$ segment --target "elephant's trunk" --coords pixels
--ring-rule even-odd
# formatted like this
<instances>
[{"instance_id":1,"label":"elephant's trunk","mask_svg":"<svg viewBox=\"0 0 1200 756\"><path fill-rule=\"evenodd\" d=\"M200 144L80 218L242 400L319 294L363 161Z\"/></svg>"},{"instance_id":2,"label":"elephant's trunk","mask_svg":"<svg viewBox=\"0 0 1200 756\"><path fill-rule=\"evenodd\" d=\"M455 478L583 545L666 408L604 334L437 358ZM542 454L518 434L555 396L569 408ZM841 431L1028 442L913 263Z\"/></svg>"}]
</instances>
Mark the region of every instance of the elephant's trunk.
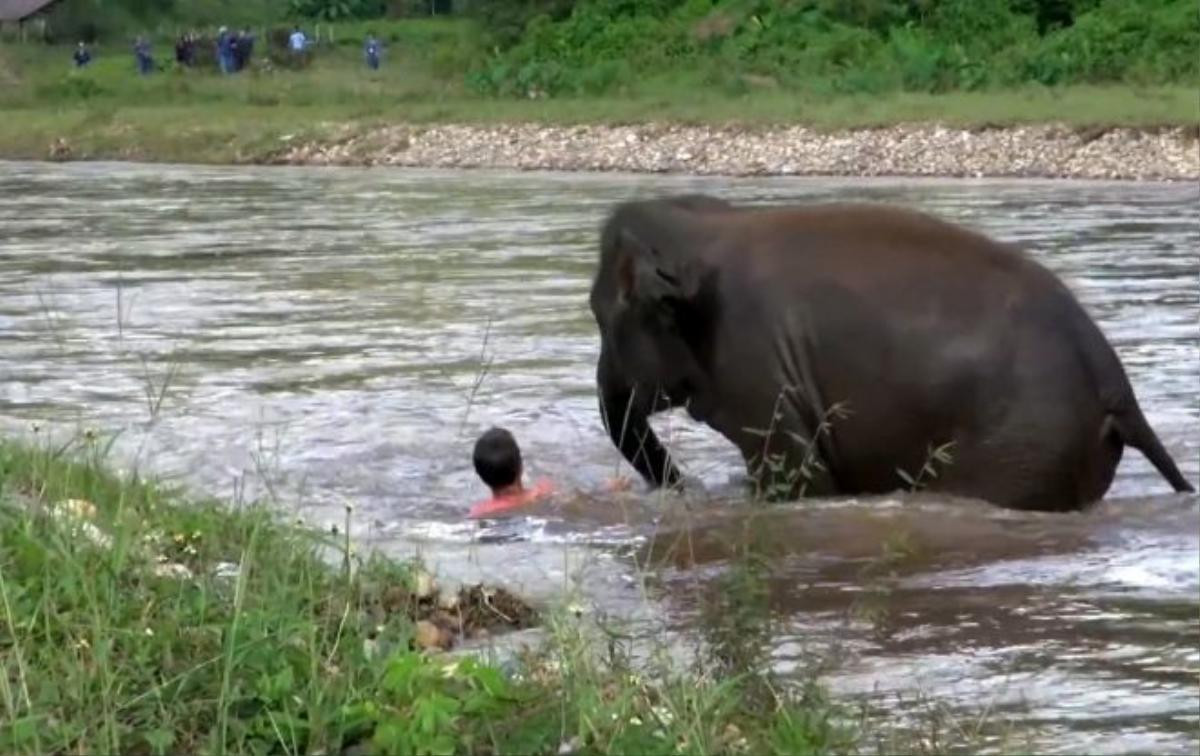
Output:
<instances>
[{"instance_id":1,"label":"elephant's trunk","mask_svg":"<svg viewBox=\"0 0 1200 756\"><path fill-rule=\"evenodd\" d=\"M669 454L659 441L649 423L649 416L658 409L656 403L658 392L639 389L625 381L614 368L606 351L602 347L597 378L601 416L606 430L623 456L647 482L655 486L673 485L679 482L680 474Z\"/></svg>"}]
</instances>

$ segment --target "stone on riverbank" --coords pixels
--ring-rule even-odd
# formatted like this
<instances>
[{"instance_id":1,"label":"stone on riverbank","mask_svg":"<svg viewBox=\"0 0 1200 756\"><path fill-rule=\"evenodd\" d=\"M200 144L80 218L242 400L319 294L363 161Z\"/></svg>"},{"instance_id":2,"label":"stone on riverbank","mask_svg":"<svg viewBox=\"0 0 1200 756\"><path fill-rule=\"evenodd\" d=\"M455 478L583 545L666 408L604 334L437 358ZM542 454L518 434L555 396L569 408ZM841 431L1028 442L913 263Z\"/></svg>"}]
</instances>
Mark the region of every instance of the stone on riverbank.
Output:
<instances>
[{"instance_id":1,"label":"stone on riverbank","mask_svg":"<svg viewBox=\"0 0 1200 756\"><path fill-rule=\"evenodd\" d=\"M1194 128L1080 130L1056 125L974 129L951 128L937 125L909 125L826 133L803 127L753 128L651 124L630 126L450 125L396 125L356 134L348 130L332 142L287 145L272 161L293 164L382 165L436 168L495 168L529 170L606 171L742 176L791 175L994 177L1153 180L1195 180L1200 178L1200 148Z\"/></svg>"}]
</instances>

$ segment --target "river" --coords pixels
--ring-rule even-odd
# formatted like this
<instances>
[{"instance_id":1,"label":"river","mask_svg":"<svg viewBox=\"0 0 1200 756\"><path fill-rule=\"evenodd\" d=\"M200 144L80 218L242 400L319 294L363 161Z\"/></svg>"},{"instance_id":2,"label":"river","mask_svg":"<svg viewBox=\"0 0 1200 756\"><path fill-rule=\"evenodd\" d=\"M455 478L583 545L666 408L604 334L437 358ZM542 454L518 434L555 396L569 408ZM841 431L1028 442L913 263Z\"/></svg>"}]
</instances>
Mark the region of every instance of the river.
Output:
<instances>
[{"instance_id":1,"label":"river","mask_svg":"<svg viewBox=\"0 0 1200 756\"><path fill-rule=\"evenodd\" d=\"M701 605L729 564L728 536L751 519L758 550L767 555L772 658L783 673L817 674L838 694L902 718L945 717L947 739L974 737L972 748L1033 748L1050 751L1197 753L1200 741L1200 499L1175 495L1139 454L1128 450L1106 502L1084 515L1025 514L919 496L786 505L752 511L738 499L741 459L719 436L677 414L655 420L683 464L711 493L705 504L636 494L615 501L592 493L576 515L535 519L526 540L482 545L461 517L484 493L469 465L472 439L493 422L514 430L531 473L591 493L622 467L598 419L593 375L598 339L587 305L599 221L614 201L668 191L701 190L739 201L869 200L905 203L1024 244L1071 285L1118 350L1149 420L1191 481L1200 475L1200 197L1197 186L1082 182L774 179L341 169L0 163L0 429L27 436L34 425L118 432L116 458L220 496L266 496L323 527L343 520L343 503L354 502L353 533L362 541L394 553L420 553L448 578L498 580L538 598L571 593L590 613L627 619L645 637L685 637L703 623Z\"/></svg>"}]
</instances>

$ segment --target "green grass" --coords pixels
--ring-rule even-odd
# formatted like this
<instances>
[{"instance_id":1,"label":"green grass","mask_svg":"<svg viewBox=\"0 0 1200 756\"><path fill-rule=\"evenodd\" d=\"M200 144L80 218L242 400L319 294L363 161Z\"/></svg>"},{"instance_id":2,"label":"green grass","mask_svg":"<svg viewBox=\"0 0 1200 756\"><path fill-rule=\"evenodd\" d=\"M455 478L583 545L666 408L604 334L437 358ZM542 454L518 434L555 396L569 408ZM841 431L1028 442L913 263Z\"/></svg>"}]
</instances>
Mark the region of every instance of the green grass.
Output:
<instances>
[{"instance_id":1,"label":"green grass","mask_svg":"<svg viewBox=\"0 0 1200 756\"><path fill-rule=\"evenodd\" d=\"M816 753L853 747L855 729L834 724L837 710L810 686L801 697L748 695L768 678L759 669L728 675L632 667L621 653L600 654L584 625L549 611L546 648L504 670L470 657L449 657L410 650L413 631L411 604L386 601L388 595L410 596L415 566L378 557L354 558L346 542L290 522L266 506L188 498L181 493L109 468L103 442L89 434L66 444L0 442L0 753L334 753L356 742L374 753L554 753L567 741L584 753Z\"/></svg>"},{"instance_id":2,"label":"green grass","mask_svg":"<svg viewBox=\"0 0 1200 756\"><path fill-rule=\"evenodd\" d=\"M84 72L70 69L68 48L36 45L0 45L0 157L45 158L58 138L70 146L72 157L212 163L263 161L298 141L326 141L387 124L452 122L473 123L622 124L652 122L753 126L798 124L824 130L934 122L970 128L1056 122L1079 128L1193 126L1200 122L1200 106L1194 87L1106 85L929 94L897 92L874 95L839 95L815 87L810 91L785 90L757 80L734 87L710 84L699 74L680 73L649 78L619 95L554 99L505 99L480 96L467 89L463 73L473 49L469 29L441 22L399 24L381 72L369 73L360 59L358 28L337 37L347 43L325 48L311 68L301 71L254 71L227 78L204 71L164 71L147 78L136 77L128 51L99 49L96 62ZM170 53L168 45L158 44L159 58Z\"/></svg>"}]
</instances>

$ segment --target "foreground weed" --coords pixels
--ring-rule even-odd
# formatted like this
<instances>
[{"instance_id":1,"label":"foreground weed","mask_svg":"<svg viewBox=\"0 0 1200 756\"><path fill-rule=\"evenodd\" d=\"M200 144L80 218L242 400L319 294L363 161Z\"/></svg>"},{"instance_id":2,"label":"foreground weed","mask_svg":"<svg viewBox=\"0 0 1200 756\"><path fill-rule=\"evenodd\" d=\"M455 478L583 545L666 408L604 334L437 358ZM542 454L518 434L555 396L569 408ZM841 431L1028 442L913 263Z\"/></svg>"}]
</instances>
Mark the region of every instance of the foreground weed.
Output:
<instances>
[{"instance_id":1,"label":"foreground weed","mask_svg":"<svg viewBox=\"0 0 1200 756\"><path fill-rule=\"evenodd\" d=\"M596 644L578 622L554 621L547 646L505 667L413 650L416 626L410 613L420 581L414 565L380 557L354 558L348 543L284 522L268 507L185 499L180 492L110 470L103 459L109 445L93 434L90 439L29 445L0 441L0 751L7 753L333 753L352 747L379 754L466 753L655 753L826 752L846 742L826 705L778 696L767 706L751 705L743 679L660 669L635 671L623 653L600 659ZM355 562L353 571L326 557L331 553Z\"/></svg>"}]
</instances>

